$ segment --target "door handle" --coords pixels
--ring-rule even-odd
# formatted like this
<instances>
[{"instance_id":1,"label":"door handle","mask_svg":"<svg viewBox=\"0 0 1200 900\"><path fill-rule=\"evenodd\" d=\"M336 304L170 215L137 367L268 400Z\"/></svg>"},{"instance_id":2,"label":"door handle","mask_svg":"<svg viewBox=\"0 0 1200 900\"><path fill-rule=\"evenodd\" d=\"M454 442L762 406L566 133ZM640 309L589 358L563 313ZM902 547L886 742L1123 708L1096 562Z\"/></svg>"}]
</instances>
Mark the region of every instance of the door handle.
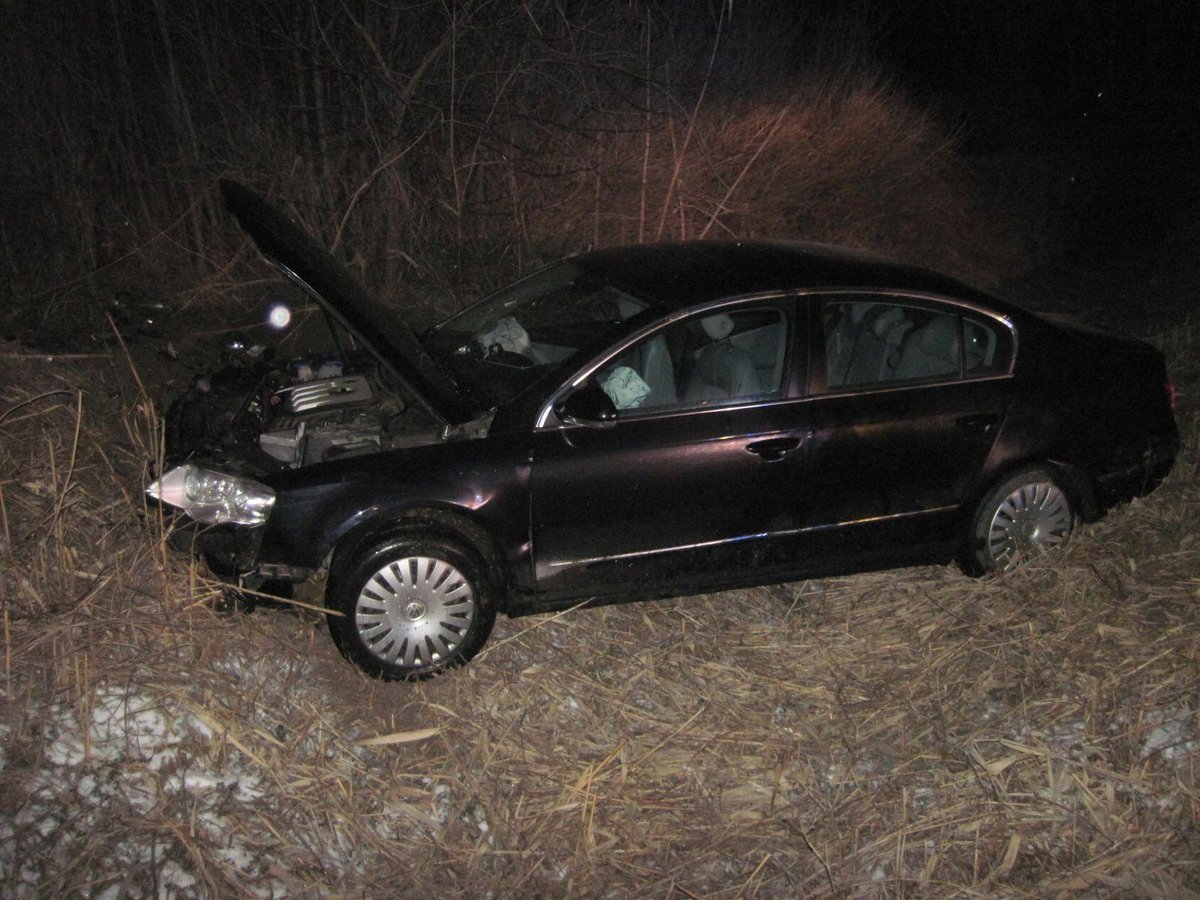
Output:
<instances>
[{"instance_id":1,"label":"door handle","mask_svg":"<svg viewBox=\"0 0 1200 900\"><path fill-rule=\"evenodd\" d=\"M747 450L768 462L780 461L792 451L798 448L802 442L802 438L793 436L769 439L753 442L746 446Z\"/></svg>"},{"instance_id":2,"label":"door handle","mask_svg":"<svg viewBox=\"0 0 1200 900\"><path fill-rule=\"evenodd\" d=\"M981 414L969 414L958 417L954 421L956 426L965 430L986 431L990 430L999 420L999 416L991 413L983 413Z\"/></svg>"}]
</instances>

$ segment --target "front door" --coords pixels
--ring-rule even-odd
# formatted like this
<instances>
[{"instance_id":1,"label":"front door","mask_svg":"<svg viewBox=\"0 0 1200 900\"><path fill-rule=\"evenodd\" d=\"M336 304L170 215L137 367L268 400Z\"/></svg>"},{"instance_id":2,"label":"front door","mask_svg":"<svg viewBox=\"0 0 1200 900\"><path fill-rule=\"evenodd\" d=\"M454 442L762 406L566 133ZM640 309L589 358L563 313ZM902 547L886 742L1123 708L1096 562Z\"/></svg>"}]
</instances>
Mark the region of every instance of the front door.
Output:
<instances>
[{"instance_id":1,"label":"front door","mask_svg":"<svg viewBox=\"0 0 1200 900\"><path fill-rule=\"evenodd\" d=\"M649 335L596 367L592 382L603 387L617 406L617 424L607 428L553 421L534 435L532 478L532 548L538 592L544 596L619 593L654 594L743 579L772 534L788 523L786 491L792 461L801 453L808 430L804 402L788 396L793 353L789 353L789 318L784 302L758 300L682 320Z\"/></svg>"}]
</instances>

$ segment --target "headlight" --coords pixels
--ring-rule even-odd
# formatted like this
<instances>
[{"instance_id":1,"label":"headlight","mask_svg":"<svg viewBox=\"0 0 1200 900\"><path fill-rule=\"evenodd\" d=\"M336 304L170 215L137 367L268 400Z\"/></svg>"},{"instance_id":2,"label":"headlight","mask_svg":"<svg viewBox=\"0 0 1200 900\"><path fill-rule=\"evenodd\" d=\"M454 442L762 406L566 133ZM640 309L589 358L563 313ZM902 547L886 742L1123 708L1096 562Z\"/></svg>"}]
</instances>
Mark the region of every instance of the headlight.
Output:
<instances>
[{"instance_id":1,"label":"headlight","mask_svg":"<svg viewBox=\"0 0 1200 900\"><path fill-rule=\"evenodd\" d=\"M189 463L169 471L145 489L150 496L181 509L194 519L209 524L231 523L245 525L256 525L265 522L275 500L274 490L252 479L219 472Z\"/></svg>"}]
</instances>

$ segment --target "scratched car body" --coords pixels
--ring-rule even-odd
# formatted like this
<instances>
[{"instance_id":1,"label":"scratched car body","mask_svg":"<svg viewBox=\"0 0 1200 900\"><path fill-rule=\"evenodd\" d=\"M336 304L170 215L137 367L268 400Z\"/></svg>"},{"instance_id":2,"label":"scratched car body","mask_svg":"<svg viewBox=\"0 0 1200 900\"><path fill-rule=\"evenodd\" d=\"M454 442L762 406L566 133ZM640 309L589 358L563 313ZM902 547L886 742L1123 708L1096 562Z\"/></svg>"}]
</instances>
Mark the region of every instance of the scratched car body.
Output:
<instances>
[{"instance_id":1,"label":"scratched car body","mask_svg":"<svg viewBox=\"0 0 1200 900\"><path fill-rule=\"evenodd\" d=\"M335 340L325 355L246 359L200 379L168 412L168 465L148 493L206 525L196 542L214 570L243 588L278 590L303 579L323 585L332 635L343 654L373 676L395 679L422 677L465 662L484 644L498 611L516 616L596 600L648 598L921 562L956 560L971 573L1008 569L1120 502L1152 489L1169 470L1179 443L1163 356L1148 345L1039 316L933 272L843 249L776 242L663 244L596 251L544 268L417 336L367 294L325 250L263 198L241 185L224 182L225 203L259 247L321 309Z\"/></svg>"}]
</instances>

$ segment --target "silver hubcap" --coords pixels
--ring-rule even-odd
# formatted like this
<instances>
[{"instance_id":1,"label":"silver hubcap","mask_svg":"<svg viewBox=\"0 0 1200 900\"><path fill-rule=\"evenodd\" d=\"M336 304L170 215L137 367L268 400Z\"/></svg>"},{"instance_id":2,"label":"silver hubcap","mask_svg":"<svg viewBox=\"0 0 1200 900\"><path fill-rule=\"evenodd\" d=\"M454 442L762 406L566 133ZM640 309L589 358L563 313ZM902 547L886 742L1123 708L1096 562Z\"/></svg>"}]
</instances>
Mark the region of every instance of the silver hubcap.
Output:
<instances>
[{"instance_id":1,"label":"silver hubcap","mask_svg":"<svg viewBox=\"0 0 1200 900\"><path fill-rule=\"evenodd\" d=\"M471 585L459 570L444 560L426 557L408 557L388 563L367 580L360 593L356 605L356 628L369 651L386 663L416 669L425 668L445 660L461 643L475 615L475 598Z\"/></svg>"},{"instance_id":2,"label":"silver hubcap","mask_svg":"<svg viewBox=\"0 0 1200 900\"><path fill-rule=\"evenodd\" d=\"M1012 568L1022 558L1041 548L1058 544L1065 540L1072 530L1073 518L1069 503L1061 490L1051 482L1035 482L1018 487L1003 500L992 517L987 538L987 552L996 569L1005 570Z\"/></svg>"}]
</instances>

